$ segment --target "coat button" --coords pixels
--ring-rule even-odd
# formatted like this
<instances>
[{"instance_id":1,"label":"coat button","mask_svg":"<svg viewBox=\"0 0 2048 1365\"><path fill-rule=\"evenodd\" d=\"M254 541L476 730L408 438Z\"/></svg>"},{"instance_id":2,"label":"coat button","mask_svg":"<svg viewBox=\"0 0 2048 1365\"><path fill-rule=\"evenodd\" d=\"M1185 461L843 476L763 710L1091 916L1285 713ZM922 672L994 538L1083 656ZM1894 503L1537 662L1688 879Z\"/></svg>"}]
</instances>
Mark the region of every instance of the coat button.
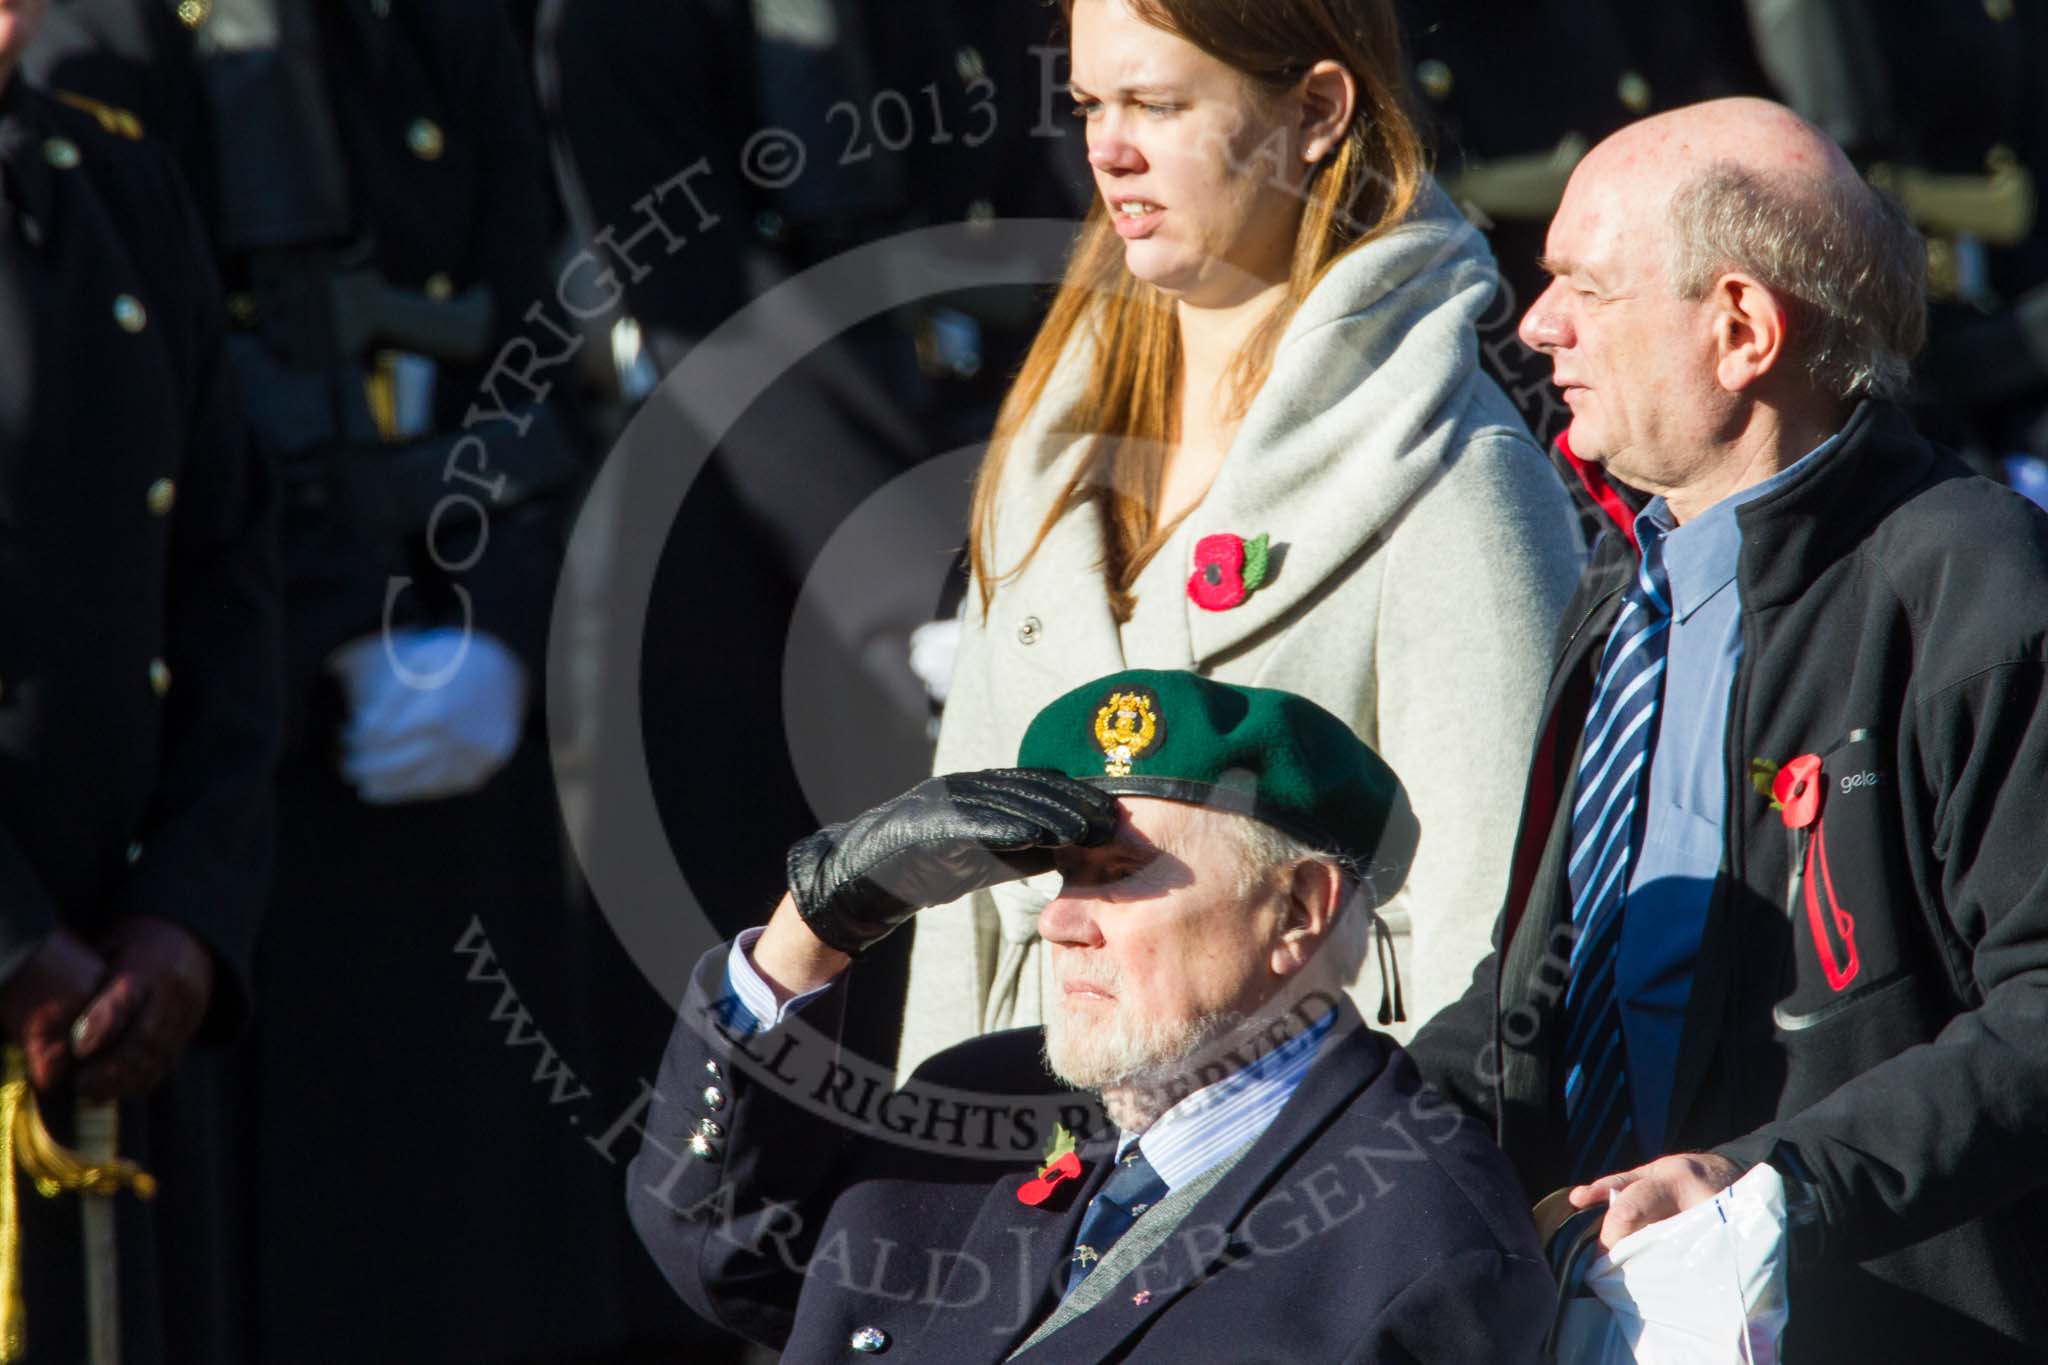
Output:
<instances>
[{"instance_id":1,"label":"coat button","mask_svg":"<svg viewBox=\"0 0 2048 1365\"><path fill-rule=\"evenodd\" d=\"M1432 101L1443 102L1449 98L1454 88L1454 76L1449 66L1440 60L1430 59L1420 63L1417 68L1417 81L1424 92Z\"/></svg>"},{"instance_id":2,"label":"coat button","mask_svg":"<svg viewBox=\"0 0 2048 1365\"><path fill-rule=\"evenodd\" d=\"M188 30L196 30L203 26L211 16L213 6L211 0L179 0L174 11L177 18Z\"/></svg>"},{"instance_id":3,"label":"coat button","mask_svg":"<svg viewBox=\"0 0 2048 1365\"><path fill-rule=\"evenodd\" d=\"M889 1335L880 1329L867 1325L855 1331L850 1338L849 1343L853 1351L864 1354L878 1354L886 1351L890 1343Z\"/></svg>"},{"instance_id":4,"label":"coat button","mask_svg":"<svg viewBox=\"0 0 2048 1365\"><path fill-rule=\"evenodd\" d=\"M974 46L964 46L956 52L956 72L962 82L970 84L985 77L986 72L985 61L981 53Z\"/></svg>"},{"instance_id":5,"label":"coat button","mask_svg":"<svg viewBox=\"0 0 2048 1365\"><path fill-rule=\"evenodd\" d=\"M174 481L168 478L161 478L150 484L146 496L147 507L151 515L160 518L169 514L175 505L176 487Z\"/></svg>"},{"instance_id":6,"label":"coat button","mask_svg":"<svg viewBox=\"0 0 2048 1365\"><path fill-rule=\"evenodd\" d=\"M1018 630L1018 639L1021 644L1028 646L1036 644L1042 633L1042 624L1036 616L1025 617Z\"/></svg>"},{"instance_id":7,"label":"coat button","mask_svg":"<svg viewBox=\"0 0 2048 1365\"><path fill-rule=\"evenodd\" d=\"M149 684L154 694L160 698L165 696L170 689L172 681L171 669L162 658L155 658L150 661L148 668Z\"/></svg>"},{"instance_id":8,"label":"coat button","mask_svg":"<svg viewBox=\"0 0 2048 1365\"><path fill-rule=\"evenodd\" d=\"M455 290L450 276L443 272L436 272L424 282L423 291L430 300L437 302L446 302L453 297Z\"/></svg>"},{"instance_id":9,"label":"coat button","mask_svg":"<svg viewBox=\"0 0 2048 1365\"><path fill-rule=\"evenodd\" d=\"M713 1141L723 1138L723 1130L719 1124L710 1118L701 1118L696 1125L694 1131L698 1135Z\"/></svg>"},{"instance_id":10,"label":"coat button","mask_svg":"<svg viewBox=\"0 0 2048 1365\"><path fill-rule=\"evenodd\" d=\"M702 1101L715 1112L723 1109L726 1103L726 1097L723 1091L716 1086L706 1086L702 1093Z\"/></svg>"},{"instance_id":11,"label":"coat button","mask_svg":"<svg viewBox=\"0 0 2048 1365\"><path fill-rule=\"evenodd\" d=\"M1642 114L1650 108L1652 97L1651 86L1645 77L1634 71L1627 71L1621 77L1617 86L1617 95L1621 103L1632 112Z\"/></svg>"},{"instance_id":12,"label":"coat button","mask_svg":"<svg viewBox=\"0 0 2048 1365\"><path fill-rule=\"evenodd\" d=\"M2015 11L2013 0L1983 0L1984 11L1993 22L2003 23L2011 19Z\"/></svg>"},{"instance_id":13,"label":"coat button","mask_svg":"<svg viewBox=\"0 0 2048 1365\"><path fill-rule=\"evenodd\" d=\"M68 138L60 137L50 137L43 144L44 157L50 166L60 170L70 170L80 165L81 156L78 146Z\"/></svg>"},{"instance_id":14,"label":"coat button","mask_svg":"<svg viewBox=\"0 0 2048 1365\"><path fill-rule=\"evenodd\" d=\"M140 333L147 326L147 312L141 301L131 294L124 293L117 296L113 303L113 316L120 328L131 334Z\"/></svg>"},{"instance_id":15,"label":"coat button","mask_svg":"<svg viewBox=\"0 0 2048 1365\"><path fill-rule=\"evenodd\" d=\"M143 844L139 841L131 841L127 846L125 852L125 860L128 865L132 866L140 862L143 852Z\"/></svg>"},{"instance_id":16,"label":"coat button","mask_svg":"<svg viewBox=\"0 0 2048 1365\"><path fill-rule=\"evenodd\" d=\"M706 1161L716 1159L718 1155L718 1150L712 1141L700 1132L690 1136L688 1146L691 1154L698 1159Z\"/></svg>"},{"instance_id":17,"label":"coat button","mask_svg":"<svg viewBox=\"0 0 2048 1365\"><path fill-rule=\"evenodd\" d=\"M704 1067L705 1073L713 1079L721 1079L723 1075L722 1069L716 1060L707 1060Z\"/></svg>"},{"instance_id":18,"label":"coat button","mask_svg":"<svg viewBox=\"0 0 2048 1365\"><path fill-rule=\"evenodd\" d=\"M440 159L445 149L445 136L440 126L431 119L421 118L416 120L407 128L406 139L408 147L418 159L432 162Z\"/></svg>"}]
</instances>

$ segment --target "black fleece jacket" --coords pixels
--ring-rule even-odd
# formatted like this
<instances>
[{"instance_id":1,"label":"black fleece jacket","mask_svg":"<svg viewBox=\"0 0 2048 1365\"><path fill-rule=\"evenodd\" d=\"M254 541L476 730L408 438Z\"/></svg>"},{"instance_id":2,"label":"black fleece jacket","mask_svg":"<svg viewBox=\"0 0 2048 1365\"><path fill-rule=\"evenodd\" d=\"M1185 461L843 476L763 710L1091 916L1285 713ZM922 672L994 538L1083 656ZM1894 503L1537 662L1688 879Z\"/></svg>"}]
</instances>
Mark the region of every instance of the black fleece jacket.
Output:
<instances>
[{"instance_id":1,"label":"black fleece jacket","mask_svg":"<svg viewBox=\"0 0 2048 1365\"><path fill-rule=\"evenodd\" d=\"M1894 407L1866 401L1849 420L1841 443L1791 483L1739 510L1743 653L1729 704L1724 858L1700 950L1672 1099L1670 1150L1715 1149L1747 1166L1766 1159L1812 1188L1819 1217L1796 1230L1787 1361L2048 1360L2048 829L2048 516L1925 442ZM1567 1181L1558 1062L1570 913L1563 867L1571 786L1596 664L1636 558L1624 536L1603 536L1565 621L1495 952L1479 966L1469 993L1430 1022L1410 1048L1430 1082L1492 1122L1533 1198ZM1818 757L1820 800L1797 830L1753 780L1758 764L1779 764Z\"/></svg>"}]
</instances>

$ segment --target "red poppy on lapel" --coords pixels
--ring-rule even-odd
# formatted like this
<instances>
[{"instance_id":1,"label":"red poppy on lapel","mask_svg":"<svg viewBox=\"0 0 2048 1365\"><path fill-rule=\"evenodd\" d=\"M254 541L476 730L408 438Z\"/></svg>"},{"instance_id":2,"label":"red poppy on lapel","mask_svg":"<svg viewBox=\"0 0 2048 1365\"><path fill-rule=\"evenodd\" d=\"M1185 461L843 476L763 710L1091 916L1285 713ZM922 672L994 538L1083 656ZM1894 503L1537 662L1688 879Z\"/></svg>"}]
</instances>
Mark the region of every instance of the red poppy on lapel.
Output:
<instances>
[{"instance_id":1,"label":"red poppy on lapel","mask_svg":"<svg viewBox=\"0 0 2048 1365\"><path fill-rule=\"evenodd\" d=\"M1248 542L1238 535L1225 532L1200 538L1194 549L1194 571L1187 583L1188 596L1204 610L1221 611L1236 607L1263 584L1268 574L1270 562L1269 536L1263 533Z\"/></svg>"},{"instance_id":2,"label":"red poppy on lapel","mask_svg":"<svg viewBox=\"0 0 2048 1365\"><path fill-rule=\"evenodd\" d=\"M1017 1192L1018 1201L1028 1206L1036 1207L1045 1203L1061 1182L1080 1178L1083 1168L1076 1152L1067 1151L1042 1169L1038 1177L1025 1183Z\"/></svg>"}]
</instances>

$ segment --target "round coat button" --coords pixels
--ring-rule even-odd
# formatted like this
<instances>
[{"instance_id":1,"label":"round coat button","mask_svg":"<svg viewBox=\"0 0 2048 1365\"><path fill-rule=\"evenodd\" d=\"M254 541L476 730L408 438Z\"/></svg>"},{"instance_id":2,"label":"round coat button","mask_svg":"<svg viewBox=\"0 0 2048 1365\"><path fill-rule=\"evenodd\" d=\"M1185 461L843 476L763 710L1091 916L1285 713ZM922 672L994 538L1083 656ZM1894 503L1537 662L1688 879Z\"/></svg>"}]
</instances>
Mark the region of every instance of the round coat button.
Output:
<instances>
[{"instance_id":1,"label":"round coat button","mask_svg":"<svg viewBox=\"0 0 2048 1365\"><path fill-rule=\"evenodd\" d=\"M68 138L60 137L51 137L44 142L43 149L46 161L53 167L62 170L72 169L80 164L81 155L77 145Z\"/></svg>"},{"instance_id":2,"label":"round coat button","mask_svg":"<svg viewBox=\"0 0 2048 1365\"><path fill-rule=\"evenodd\" d=\"M1650 106L1652 98L1651 86L1645 77L1634 71L1626 71L1617 84L1617 94L1621 103L1632 112L1639 114L1646 112Z\"/></svg>"},{"instance_id":3,"label":"round coat button","mask_svg":"<svg viewBox=\"0 0 2048 1365\"><path fill-rule=\"evenodd\" d=\"M1018 638L1020 643L1028 646L1037 643L1042 634L1042 624L1038 618L1033 615L1024 619L1018 630Z\"/></svg>"},{"instance_id":4,"label":"round coat button","mask_svg":"<svg viewBox=\"0 0 2048 1365\"><path fill-rule=\"evenodd\" d=\"M1417 68L1417 80L1424 93L1432 100L1441 102L1449 98L1454 88L1454 76L1449 66L1440 60L1430 59L1420 63Z\"/></svg>"},{"instance_id":5,"label":"round coat button","mask_svg":"<svg viewBox=\"0 0 2048 1365\"><path fill-rule=\"evenodd\" d=\"M445 302L453 297L455 290L450 276L443 272L436 272L425 281L423 291L430 300L437 302Z\"/></svg>"},{"instance_id":6,"label":"round coat button","mask_svg":"<svg viewBox=\"0 0 2048 1365\"><path fill-rule=\"evenodd\" d=\"M196 30L203 26L212 15L212 0L179 0L174 11L177 18L188 30Z\"/></svg>"},{"instance_id":7,"label":"round coat button","mask_svg":"<svg viewBox=\"0 0 2048 1365\"><path fill-rule=\"evenodd\" d=\"M723 1135L723 1131L720 1125L710 1118L701 1118L696 1125L694 1130L696 1134L713 1141L720 1139Z\"/></svg>"},{"instance_id":8,"label":"round coat button","mask_svg":"<svg viewBox=\"0 0 2048 1365\"><path fill-rule=\"evenodd\" d=\"M166 695L170 689L172 681L171 670L162 658L155 658L150 661L148 668L149 684L154 694L160 698Z\"/></svg>"},{"instance_id":9,"label":"round coat button","mask_svg":"<svg viewBox=\"0 0 2048 1365\"><path fill-rule=\"evenodd\" d=\"M723 1091L715 1086L707 1086L702 1093L703 1102L714 1111L722 1110L726 1103L726 1097Z\"/></svg>"},{"instance_id":10,"label":"round coat button","mask_svg":"<svg viewBox=\"0 0 2048 1365\"><path fill-rule=\"evenodd\" d=\"M168 478L161 478L150 484L145 498L150 515L161 518L169 514L175 505L176 487L174 481Z\"/></svg>"},{"instance_id":11,"label":"round coat button","mask_svg":"<svg viewBox=\"0 0 2048 1365\"><path fill-rule=\"evenodd\" d=\"M140 333L147 326L147 312L143 304L133 295L124 293L117 296L113 304L113 316L121 329L131 334Z\"/></svg>"},{"instance_id":12,"label":"round coat button","mask_svg":"<svg viewBox=\"0 0 2048 1365\"><path fill-rule=\"evenodd\" d=\"M887 1333L878 1328L867 1326L857 1330L852 1334L849 1343L853 1351L864 1354L879 1354L886 1350L891 1340Z\"/></svg>"},{"instance_id":13,"label":"round coat button","mask_svg":"<svg viewBox=\"0 0 2048 1365\"><path fill-rule=\"evenodd\" d=\"M722 1079L723 1073L720 1064L715 1060L707 1060L704 1069L707 1075L714 1079Z\"/></svg>"},{"instance_id":14,"label":"round coat button","mask_svg":"<svg viewBox=\"0 0 2048 1365\"><path fill-rule=\"evenodd\" d=\"M417 158L428 161L439 160L445 149L445 136L440 126L431 119L421 118L416 120L407 128L406 139L408 147Z\"/></svg>"},{"instance_id":15,"label":"round coat button","mask_svg":"<svg viewBox=\"0 0 2048 1365\"><path fill-rule=\"evenodd\" d=\"M699 1160L714 1160L718 1155L718 1150L711 1140L702 1134L698 1133L691 1136L688 1144L691 1154Z\"/></svg>"}]
</instances>

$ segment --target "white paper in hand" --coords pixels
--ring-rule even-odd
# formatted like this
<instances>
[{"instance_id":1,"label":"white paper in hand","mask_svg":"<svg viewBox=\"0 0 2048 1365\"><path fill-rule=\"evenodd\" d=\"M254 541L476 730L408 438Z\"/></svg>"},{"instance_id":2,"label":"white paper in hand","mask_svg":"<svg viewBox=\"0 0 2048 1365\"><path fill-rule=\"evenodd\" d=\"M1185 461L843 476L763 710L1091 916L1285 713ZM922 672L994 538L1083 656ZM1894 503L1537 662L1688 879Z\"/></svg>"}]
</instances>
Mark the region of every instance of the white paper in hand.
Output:
<instances>
[{"instance_id":1,"label":"white paper in hand","mask_svg":"<svg viewBox=\"0 0 2048 1365\"><path fill-rule=\"evenodd\" d=\"M1782 1177L1769 1165L1759 1165L1715 1198L1627 1237L1588 1271L1584 1283L1597 1298L1568 1304L1557 1339L1557 1365L1777 1365L1779 1344L1787 1322L1785 1197Z\"/></svg>"}]
</instances>

